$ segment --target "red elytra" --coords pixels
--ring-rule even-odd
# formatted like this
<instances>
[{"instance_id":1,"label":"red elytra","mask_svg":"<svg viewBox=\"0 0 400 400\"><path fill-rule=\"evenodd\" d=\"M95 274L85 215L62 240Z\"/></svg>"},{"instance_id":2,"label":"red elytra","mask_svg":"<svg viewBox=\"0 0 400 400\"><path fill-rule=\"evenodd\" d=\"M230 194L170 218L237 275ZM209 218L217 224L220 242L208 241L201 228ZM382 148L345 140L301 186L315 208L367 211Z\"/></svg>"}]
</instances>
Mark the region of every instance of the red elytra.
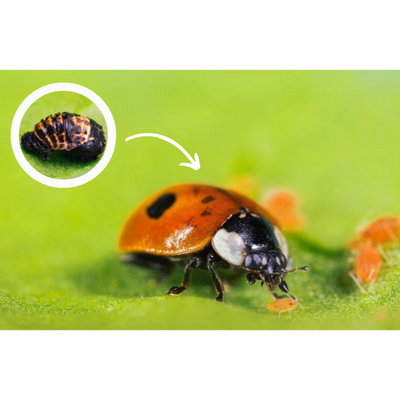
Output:
<instances>
[{"instance_id":1,"label":"red elytra","mask_svg":"<svg viewBox=\"0 0 400 400\"><path fill-rule=\"evenodd\" d=\"M250 211L258 214L275 223L274 218L262 207L254 201L241 194L209 185L182 184L167 188L155 194L142 203L128 218L124 225L119 239L118 250L122 252L137 252L158 255L177 255L188 254L200 251L207 245L218 228L232 215L239 212L243 206ZM168 201L167 195L174 195L174 203L158 218L153 218L149 216L148 210L157 200L164 197Z\"/></svg>"}]
</instances>

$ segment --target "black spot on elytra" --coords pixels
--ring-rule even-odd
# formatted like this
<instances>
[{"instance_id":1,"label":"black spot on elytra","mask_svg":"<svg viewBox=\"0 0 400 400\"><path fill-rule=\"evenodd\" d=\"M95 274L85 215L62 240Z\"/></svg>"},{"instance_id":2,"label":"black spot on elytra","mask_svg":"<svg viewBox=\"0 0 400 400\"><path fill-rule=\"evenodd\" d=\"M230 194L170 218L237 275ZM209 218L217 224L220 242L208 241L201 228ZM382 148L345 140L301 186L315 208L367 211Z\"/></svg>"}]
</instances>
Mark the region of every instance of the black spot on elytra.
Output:
<instances>
[{"instance_id":1,"label":"black spot on elytra","mask_svg":"<svg viewBox=\"0 0 400 400\"><path fill-rule=\"evenodd\" d=\"M213 201L216 199L214 197L210 195L211 196L208 196L202 199L201 202L201 203L205 204Z\"/></svg>"},{"instance_id":2,"label":"black spot on elytra","mask_svg":"<svg viewBox=\"0 0 400 400\"><path fill-rule=\"evenodd\" d=\"M196 185L193 187L194 194L196 198L200 190L200 186Z\"/></svg>"},{"instance_id":3,"label":"black spot on elytra","mask_svg":"<svg viewBox=\"0 0 400 400\"><path fill-rule=\"evenodd\" d=\"M206 207L206 208L201 214L201 216L206 216L211 215L211 213L212 209L208 207Z\"/></svg>"},{"instance_id":4,"label":"black spot on elytra","mask_svg":"<svg viewBox=\"0 0 400 400\"><path fill-rule=\"evenodd\" d=\"M147 208L147 213L149 217L153 219L157 219L161 217L166 210L168 209L175 203L176 199L176 195L172 193L166 193L159 197L152 205Z\"/></svg>"}]
</instances>

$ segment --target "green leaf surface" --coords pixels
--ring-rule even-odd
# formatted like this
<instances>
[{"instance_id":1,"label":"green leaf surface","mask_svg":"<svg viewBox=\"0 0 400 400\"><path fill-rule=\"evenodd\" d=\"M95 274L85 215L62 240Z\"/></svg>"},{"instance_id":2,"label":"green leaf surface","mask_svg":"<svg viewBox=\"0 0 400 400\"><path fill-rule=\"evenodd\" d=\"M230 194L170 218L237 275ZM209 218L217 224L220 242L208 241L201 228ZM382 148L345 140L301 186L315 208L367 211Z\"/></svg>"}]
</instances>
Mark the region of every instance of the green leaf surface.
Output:
<instances>
[{"instance_id":1,"label":"green leaf surface","mask_svg":"<svg viewBox=\"0 0 400 400\"><path fill-rule=\"evenodd\" d=\"M349 72L131 71L64 71L4 72L0 73L1 110L0 125L2 134L0 144L2 183L1 208L0 327L4 329L370 329L398 329L400 325L400 269L396 250L391 255L394 265L385 265L369 295L363 295L347 275L351 267L346 245L361 224L378 216L400 213L400 145L399 140L400 74L396 72ZM132 209L149 195L167 185L184 182L201 182L223 186L239 174L248 174L260 183L261 191L287 186L300 194L308 224L304 232L287 236L295 266L310 265L310 271L291 275L288 280L291 291L299 298L301 305L291 313L278 315L265 310L270 299L267 288L248 285L244 274L231 283L223 305L214 301L215 293L209 278L203 271L194 271L191 289L180 297L167 297L164 292L180 282L182 270L177 268L168 281L162 281L156 272L137 267L130 268L122 264L116 246L120 228ZM24 98L37 88L53 82L72 82L86 86L102 97L112 111L117 127L117 145L110 164L96 179L80 187L65 189L47 187L31 179L19 166L11 150L9 135L13 115ZM167 142L149 138L125 142L126 137L141 132L152 132L171 137L192 154L199 153L202 168L196 171L178 166L187 159ZM55 110L50 103L25 119L20 133L29 130L40 118L61 110L59 102ZM85 103L73 105L67 98L65 105L105 125L101 118L85 108ZM69 168L60 167L59 173L66 179ZM229 273L223 273L224 281L233 278Z\"/></svg>"}]
</instances>

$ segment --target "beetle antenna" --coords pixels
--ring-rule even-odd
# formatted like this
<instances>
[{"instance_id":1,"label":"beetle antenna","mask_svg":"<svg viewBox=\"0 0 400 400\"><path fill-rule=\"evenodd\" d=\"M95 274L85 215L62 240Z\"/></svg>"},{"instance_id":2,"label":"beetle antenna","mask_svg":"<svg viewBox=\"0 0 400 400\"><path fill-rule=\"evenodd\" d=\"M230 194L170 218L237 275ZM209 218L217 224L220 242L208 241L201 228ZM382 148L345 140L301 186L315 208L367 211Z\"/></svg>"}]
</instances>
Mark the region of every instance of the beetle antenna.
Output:
<instances>
[{"instance_id":1,"label":"beetle antenna","mask_svg":"<svg viewBox=\"0 0 400 400\"><path fill-rule=\"evenodd\" d=\"M287 274L300 271L309 271L309 267L307 266L302 266L304 267L300 267L290 270L284 270L283 273Z\"/></svg>"}]
</instances>

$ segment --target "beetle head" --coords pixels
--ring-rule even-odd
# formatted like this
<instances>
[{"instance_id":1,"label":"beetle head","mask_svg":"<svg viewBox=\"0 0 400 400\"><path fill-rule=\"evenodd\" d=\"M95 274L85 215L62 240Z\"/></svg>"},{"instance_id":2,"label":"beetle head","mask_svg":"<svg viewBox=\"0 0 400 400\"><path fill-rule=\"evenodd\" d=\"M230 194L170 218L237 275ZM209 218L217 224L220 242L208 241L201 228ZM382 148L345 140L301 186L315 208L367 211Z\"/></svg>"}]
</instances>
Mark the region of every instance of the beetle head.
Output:
<instances>
[{"instance_id":1,"label":"beetle head","mask_svg":"<svg viewBox=\"0 0 400 400\"><path fill-rule=\"evenodd\" d=\"M284 278L287 274L299 271L308 271L310 267L306 266L300 267L294 269L290 269L286 257L278 250L273 250L266 254L262 254L261 257L267 257L268 262L264 265L258 263L259 257L254 257L249 258L248 263L249 268L246 268L249 272L247 276L247 280L250 285L253 285L257 280L261 280L261 285L265 285L271 288L277 286L285 293L289 293L289 288Z\"/></svg>"},{"instance_id":2,"label":"beetle head","mask_svg":"<svg viewBox=\"0 0 400 400\"><path fill-rule=\"evenodd\" d=\"M287 260L286 258L279 249L272 249L262 252L258 252L247 255L244 261L244 268L248 271L255 275L259 276L259 279L266 284L271 285L275 285L280 283L282 277L285 272L287 265Z\"/></svg>"}]
</instances>

